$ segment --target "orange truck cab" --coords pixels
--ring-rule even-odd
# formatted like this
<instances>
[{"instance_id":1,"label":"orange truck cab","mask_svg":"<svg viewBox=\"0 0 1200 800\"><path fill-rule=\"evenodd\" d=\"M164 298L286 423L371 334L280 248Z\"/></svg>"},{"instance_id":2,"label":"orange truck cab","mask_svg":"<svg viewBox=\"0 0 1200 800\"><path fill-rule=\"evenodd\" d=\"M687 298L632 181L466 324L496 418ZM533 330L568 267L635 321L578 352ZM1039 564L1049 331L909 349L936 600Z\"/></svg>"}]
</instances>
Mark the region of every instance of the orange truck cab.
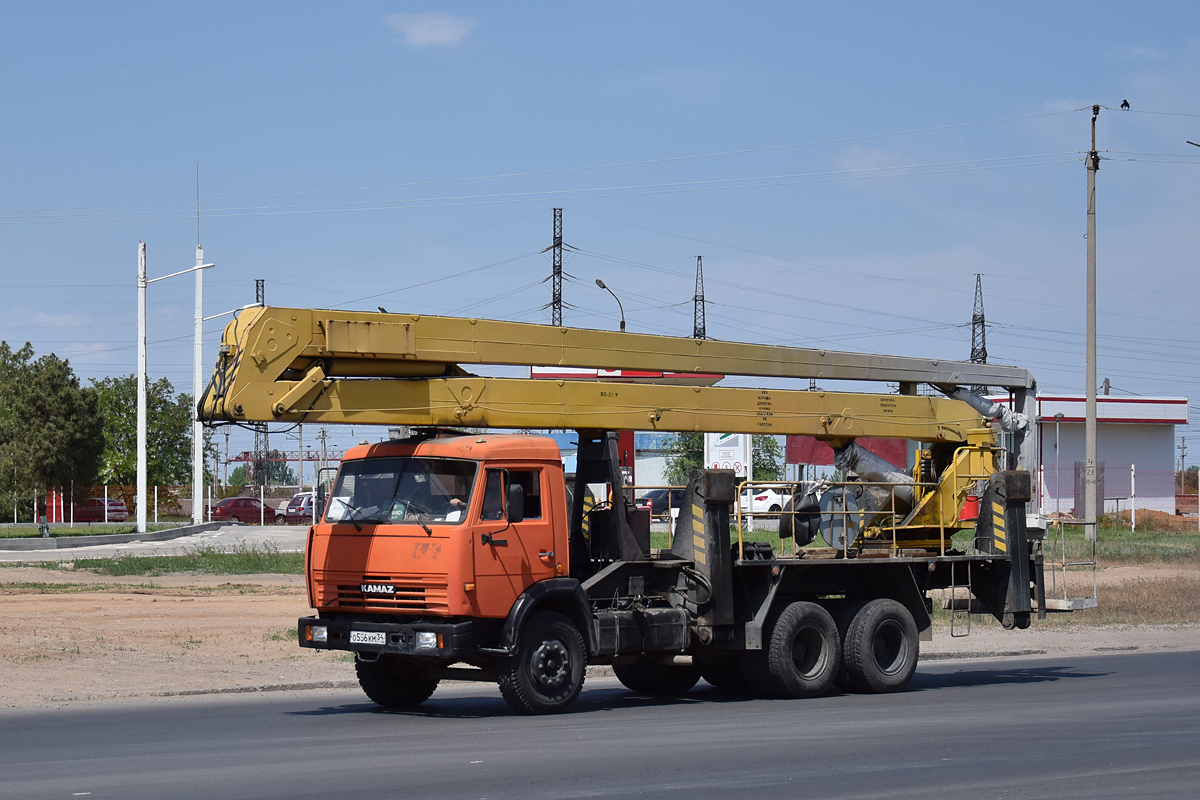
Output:
<instances>
[{"instance_id":1,"label":"orange truck cab","mask_svg":"<svg viewBox=\"0 0 1200 800\"><path fill-rule=\"evenodd\" d=\"M586 600L577 580L570 580L566 491L560 450L551 438L525 435L484 434L396 441L356 447L347 452L321 519L309 532L306 570L309 599L319 616L299 620L302 646L356 650L365 661L385 655L415 671L438 669L443 678L450 663L463 662L487 668L494 657L509 654L527 608L558 609L582 631L590 630Z\"/></svg>"}]
</instances>

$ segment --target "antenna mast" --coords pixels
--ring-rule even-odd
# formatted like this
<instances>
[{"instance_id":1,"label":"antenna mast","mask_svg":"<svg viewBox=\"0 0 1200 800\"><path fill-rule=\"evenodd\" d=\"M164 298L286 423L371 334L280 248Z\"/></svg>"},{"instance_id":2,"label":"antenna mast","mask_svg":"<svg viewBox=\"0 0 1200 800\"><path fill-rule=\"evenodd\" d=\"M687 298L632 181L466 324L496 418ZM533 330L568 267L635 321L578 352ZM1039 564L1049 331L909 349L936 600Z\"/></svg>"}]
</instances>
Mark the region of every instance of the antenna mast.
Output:
<instances>
[{"instance_id":1,"label":"antenna mast","mask_svg":"<svg viewBox=\"0 0 1200 800\"><path fill-rule=\"evenodd\" d=\"M198 162L196 165L196 217L197 239L197 247L201 246L200 237L200 190L199 167Z\"/></svg>"},{"instance_id":2,"label":"antenna mast","mask_svg":"<svg viewBox=\"0 0 1200 800\"><path fill-rule=\"evenodd\" d=\"M973 314L972 319L972 337L970 363L987 364L986 327L981 280L981 274L977 274ZM987 394L988 386L977 385L972 387L973 392L981 396Z\"/></svg>"},{"instance_id":3,"label":"antenna mast","mask_svg":"<svg viewBox=\"0 0 1200 800\"><path fill-rule=\"evenodd\" d=\"M697 255L696 260L696 279L694 297L694 325L693 338L700 339L706 339L705 307L702 256Z\"/></svg>"},{"instance_id":4,"label":"antenna mast","mask_svg":"<svg viewBox=\"0 0 1200 800\"><path fill-rule=\"evenodd\" d=\"M556 327L562 327L562 268L563 264L562 219L562 208L554 208L552 253L553 257L552 290L552 325Z\"/></svg>"}]
</instances>

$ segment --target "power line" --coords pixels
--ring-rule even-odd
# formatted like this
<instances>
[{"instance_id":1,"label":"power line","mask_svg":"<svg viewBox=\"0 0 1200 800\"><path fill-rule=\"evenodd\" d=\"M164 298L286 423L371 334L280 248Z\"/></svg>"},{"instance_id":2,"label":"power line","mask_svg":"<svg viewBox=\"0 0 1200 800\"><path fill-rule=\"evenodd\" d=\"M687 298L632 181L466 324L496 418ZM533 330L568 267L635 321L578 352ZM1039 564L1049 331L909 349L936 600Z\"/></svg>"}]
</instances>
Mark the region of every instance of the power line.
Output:
<instances>
[{"instance_id":1,"label":"power line","mask_svg":"<svg viewBox=\"0 0 1200 800\"><path fill-rule=\"evenodd\" d=\"M225 202L236 200L375 190L536 176L637 166L776 151L850 142L1012 122L1075 113L1086 109L1081 108L978 121L950 124L898 131L886 132L778 145L627 161L603 164L495 174L479 176L351 187L258 194L211 198L208 202ZM43 213L53 211L93 210L115 208L132 208L160 205L178 205L189 201L151 201L138 203L6 211L0 211L0 214L19 213Z\"/></svg>"},{"instance_id":2,"label":"power line","mask_svg":"<svg viewBox=\"0 0 1200 800\"><path fill-rule=\"evenodd\" d=\"M575 200L768 188L905 177L914 177L1073 163L1080 159L1074 158L1016 163L990 163L1073 154L1060 153L877 167L863 169L644 184L621 185L600 187L377 201L361 201L350 203L211 209L206 216L218 218L423 209L538 202L554 199ZM134 212L137 216L118 216L110 214L60 214L0 220L0 225L37 224L61 224L77 222L167 221L190 218L174 212ZM898 170L922 170L914 172L898 172ZM984 166L955 166L980 164Z\"/></svg>"}]
</instances>

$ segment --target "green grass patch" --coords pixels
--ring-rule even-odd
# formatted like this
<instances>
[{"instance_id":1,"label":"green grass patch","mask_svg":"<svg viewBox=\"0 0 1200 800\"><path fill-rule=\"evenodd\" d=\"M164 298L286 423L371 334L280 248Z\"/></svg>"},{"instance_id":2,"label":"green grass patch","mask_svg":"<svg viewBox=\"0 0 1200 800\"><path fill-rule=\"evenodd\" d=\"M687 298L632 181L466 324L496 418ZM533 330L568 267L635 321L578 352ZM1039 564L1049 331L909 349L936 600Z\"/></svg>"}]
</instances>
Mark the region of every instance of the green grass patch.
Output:
<instances>
[{"instance_id":1,"label":"green grass patch","mask_svg":"<svg viewBox=\"0 0 1200 800\"><path fill-rule=\"evenodd\" d=\"M302 574L304 565L303 552L281 552L275 544L269 542L251 544L241 543L225 549L206 545L190 548L182 555L123 555L107 558L81 559L74 561L75 569L113 576L156 576L172 573L196 573L220 575L265 574Z\"/></svg>"},{"instance_id":2,"label":"green grass patch","mask_svg":"<svg viewBox=\"0 0 1200 800\"><path fill-rule=\"evenodd\" d=\"M1101 565L1143 565L1147 564L1184 565L1200 565L1200 532L1131 531L1128 527L1100 527L1096 550ZM1044 548L1047 560L1061 561L1065 549L1067 561L1091 560L1092 543L1086 540L1082 527L1064 527L1064 542L1059 540L1052 529L1048 533Z\"/></svg>"},{"instance_id":3,"label":"green grass patch","mask_svg":"<svg viewBox=\"0 0 1200 800\"><path fill-rule=\"evenodd\" d=\"M1151 565L1155 564L1181 566L1200 565L1200 532L1189 530L1146 529L1140 526L1136 532L1126 526L1110 525L1100 527L1097 554L1101 566L1136 565ZM1073 562L1091 559L1092 545L1085 538L1083 528L1064 526L1066 559ZM782 542L776 532L765 530L743 532L744 543L763 542L771 545L776 554L792 552L792 541ZM1044 551L1047 561L1061 562L1063 555L1063 543L1052 526L1046 537ZM961 552L972 552L974 547L974 530L963 530L952 535L949 546ZM651 548L669 548L669 534L664 531L652 531L651 536ZM818 537L806 547L826 547L825 541ZM735 527L730 534L730 543L737 544L737 531Z\"/></svg>"},{"instance_id":4,"label":"green grass patch","mask_svg":"<svg viewBox=\"0 0 1200 800\"><path fill-rule=\"evenodd\" d=\"M50 526L50 538L136 533L136 523L113 523L83 524L77 523L74 527L58 524ZM23 524L14 526L10 524L0 528L0 538L37 538L42 535L37 525ZM147 525L147 531L156 531L179 527L179 523L161 523Z\"/></svg>"},{"instance_id":5,"label":"green grass patch","mask_svg":"<svg viewBox=\"0 0 1200 800\"><path fill-rule=\"evenodd\" d=\"M16 581L0 584L0 593L7 592L14 592L52 594L66 594L139 590L147 591L158 590L162 588L154 584L130 584L27 582Z\"/></svg>"}]
</instances>

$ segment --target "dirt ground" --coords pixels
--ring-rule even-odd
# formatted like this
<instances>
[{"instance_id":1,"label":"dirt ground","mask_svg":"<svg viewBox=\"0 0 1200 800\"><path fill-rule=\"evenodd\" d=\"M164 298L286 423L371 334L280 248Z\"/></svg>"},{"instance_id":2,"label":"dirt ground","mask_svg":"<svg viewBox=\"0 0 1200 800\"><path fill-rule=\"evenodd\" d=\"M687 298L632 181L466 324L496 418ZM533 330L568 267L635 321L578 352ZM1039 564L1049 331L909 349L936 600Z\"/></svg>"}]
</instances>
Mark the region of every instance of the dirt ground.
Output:
<instances>
[{"instance_id":1,"label":"dirt ground","mask_svg":"<svg viewBox=\"0 0 1200 800\"><path fill-rule=\"evenodd\" d=\"M153 578L113 578L75 571L0 567L0 602L5 613L0 618L0 708L144 697L345 686L355 686L352 659L345 654L300 650L295 641L295 619L309 613L302 577L289 575L225 576L175 575ZM922 643L922 659L1019 657L1131 650L1200 650L1200 624L1086 627L1036 626L1027 631L1004 631L992 626L976 625L968 638L951 638L947 629L935 626L934 642ZM1101 586L1176 575L1198 576L1200 569L1120 567L1101 572Z\"/></svg>"}]
</instances>

